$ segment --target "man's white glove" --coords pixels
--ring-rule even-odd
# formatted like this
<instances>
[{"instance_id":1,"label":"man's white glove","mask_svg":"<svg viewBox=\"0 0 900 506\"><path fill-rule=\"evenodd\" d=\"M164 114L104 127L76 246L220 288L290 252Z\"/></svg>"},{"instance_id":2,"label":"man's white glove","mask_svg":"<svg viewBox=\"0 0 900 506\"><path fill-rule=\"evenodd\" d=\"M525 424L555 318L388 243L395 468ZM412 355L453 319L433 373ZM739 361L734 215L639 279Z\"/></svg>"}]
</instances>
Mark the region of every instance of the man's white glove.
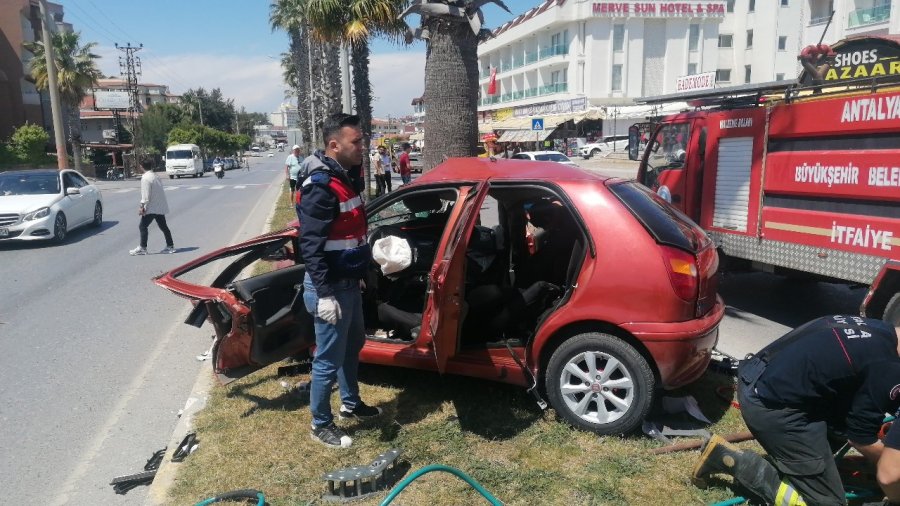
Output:
<instances>
[{"instance_id":1,"label":"man's white glove","mask_svg":"<svg viewBox=\"0 0 900 506\"><path fill-rule=\"evenodd\" d=\"M318 299L317 308L317 316L326 322L333 325L336 324L337 320L341 318L341 309L338 302L334 296L329 296Z\"/></svg>"}]
</instances>

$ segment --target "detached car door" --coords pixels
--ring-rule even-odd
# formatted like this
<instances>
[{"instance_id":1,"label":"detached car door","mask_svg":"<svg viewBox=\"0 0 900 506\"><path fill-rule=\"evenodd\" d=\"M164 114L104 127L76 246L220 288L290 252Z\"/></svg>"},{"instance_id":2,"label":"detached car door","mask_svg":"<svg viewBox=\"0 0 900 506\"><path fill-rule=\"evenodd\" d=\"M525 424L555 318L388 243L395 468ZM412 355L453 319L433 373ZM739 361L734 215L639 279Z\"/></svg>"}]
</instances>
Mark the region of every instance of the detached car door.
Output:
<instances>
[{"instance_id":1,"label":"detached car door","mask_svg":"<svg viewBox=\"0 0 900 506\"><path fill-rule=\"evenodd\" d=\"M305 309L302 298L302 288L305 266L294 262L297 245L297 229L287 229L218 250L154 278L157 284L180 296L190 299L196 306L184 323L199 327L208 319L214 327L216 335L212 350L213 367L221 382L227 383L309 348L315 344L313 318ZM209 285L192 283L178 278L211 262L231 260ZM287 266L270 272L233 281L243 270L259 259L276 261Z\"/></svg>"},{"instance_id":2,"label":"detached car door","mask_svg":"<svg viewBox=\"0 0 900 506\"><path fill-rule=\"evenodd\" d=\"M430 337L435 355L438 372L445 372L448 359L454 355L457 349L466 265L465 258L470 235L489 188L488 183L479 183L467 190L463 188L460 195L462 208L456 220L443 239L444 245L438 252L429 277L428 294L422 325L426 338Z\"/></svg>"}]
</instances>

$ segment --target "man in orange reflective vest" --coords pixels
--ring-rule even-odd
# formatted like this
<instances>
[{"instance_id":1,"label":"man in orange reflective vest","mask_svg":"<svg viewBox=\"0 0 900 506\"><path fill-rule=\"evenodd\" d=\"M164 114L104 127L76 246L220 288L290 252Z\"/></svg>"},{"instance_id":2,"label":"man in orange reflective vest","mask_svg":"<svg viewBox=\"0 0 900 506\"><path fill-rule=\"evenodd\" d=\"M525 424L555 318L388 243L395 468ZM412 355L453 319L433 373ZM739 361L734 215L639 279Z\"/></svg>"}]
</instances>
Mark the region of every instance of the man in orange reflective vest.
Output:
<instances>
[{"instance_id":1,"label":"man in orange reflective vest","mask_svg":"<svg viewBox=\"0 0 900 506\"><path fill-rule=\"evenodd\" d=\"M312 438L328 446L346 448L352 444L352 439L334 423L330 402L332 386L338 380L342 405L339 412L340 419L377 417L381 412L379 408L366 405L360 398L357 377L359 354L365 340L361 290L361 283L372 257L366 238L367 228L364 203L349 172L361 164L364 153L363 137L357 116L338 114L326 119L323 126L324 150L319 150L303 161L303 179L298 177L297 213L301 223L299 245L306 267L303 296L306 308L315 318L316 350L311 373L310 404L312 416Z\"/></svg>"}]
</instances>

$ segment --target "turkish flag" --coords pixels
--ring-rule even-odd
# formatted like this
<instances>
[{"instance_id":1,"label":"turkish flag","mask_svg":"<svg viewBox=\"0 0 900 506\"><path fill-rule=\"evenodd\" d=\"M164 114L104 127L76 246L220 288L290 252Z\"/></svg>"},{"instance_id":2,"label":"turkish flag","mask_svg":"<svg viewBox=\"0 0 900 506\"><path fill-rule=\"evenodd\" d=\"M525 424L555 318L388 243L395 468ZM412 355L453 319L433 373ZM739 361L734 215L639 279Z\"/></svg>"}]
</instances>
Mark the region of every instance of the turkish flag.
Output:
<instances>
[{"instance_id":1,"label":"turkish flag","mask_svg":"<svg viewBox=\"0 0 900 506\"><path fill-rule=\"evenodd\" d=\"M489 95L493 95L497 94L496 71L496 67L491 67L490 74L490 79L487 93Z\"/></svg>"}]
</instances>

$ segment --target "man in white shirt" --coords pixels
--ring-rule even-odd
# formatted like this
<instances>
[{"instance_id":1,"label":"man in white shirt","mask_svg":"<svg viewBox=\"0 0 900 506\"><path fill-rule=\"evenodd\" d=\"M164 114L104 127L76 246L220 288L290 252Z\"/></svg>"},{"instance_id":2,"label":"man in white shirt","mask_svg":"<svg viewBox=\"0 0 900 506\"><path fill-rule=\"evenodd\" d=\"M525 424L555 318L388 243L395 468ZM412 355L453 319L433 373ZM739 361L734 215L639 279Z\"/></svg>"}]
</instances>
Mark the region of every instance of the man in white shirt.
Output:
<instances>
[{"instance_id":1,"label":"man in white shirt","mask_svg":"<svg viewBox=\"0 0 900 506\"><path fill-rule=\"evenodd\" d=\"M378 152L376 156L376 175L380 171L383 175L384 187L386 192L392 191L391 170L391 164L392 160L391 156L384 145L380 145L378 148Z\"/></svg>"},{"instance_id":2,"label":"man in white shirt","mask_svg":"<svg viewBox=\"0 0 900 506\"><path fill-rule=\"evenodd\" d=\"M299 145L293 145L291 154L287 156L285 163L285 168L286 174L289 180L290 190L290 197L293 202L294 199L294 193L297 189L298 185L298 176L301 169L301 165L303 158L300 154L301 149Z\"/></svg>"},{"instance_id":3,"label":"man in white shirt","mask_svg":"<svg viewBox=\"0 0 900 506\"><path fill-rule=\"evenodd\" d=\"M175 253L172 236L166 222L165 216L169 211L167 201L161 181L152 169L152 162L148 159L141 161L140 166L143 173L141 180L141 198L139 212L141 219L139 226L140 234L140 245L128 252L131 256L147 254L148 228L151 222L155 221L165 236L166 246L160 253Z\"/></svg>"}]
</instances>

